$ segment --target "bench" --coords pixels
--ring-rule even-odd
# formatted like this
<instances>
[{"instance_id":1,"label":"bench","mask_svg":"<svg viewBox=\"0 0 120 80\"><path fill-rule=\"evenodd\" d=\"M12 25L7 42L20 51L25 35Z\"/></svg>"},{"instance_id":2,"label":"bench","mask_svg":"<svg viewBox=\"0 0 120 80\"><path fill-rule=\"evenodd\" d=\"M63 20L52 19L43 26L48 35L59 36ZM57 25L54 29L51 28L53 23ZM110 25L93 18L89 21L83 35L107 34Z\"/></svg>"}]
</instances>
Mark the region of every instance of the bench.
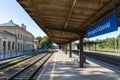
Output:
<instances>
[{"instance_id":1,"label":"bench","mask_svg":"<svg viewBox=\"0 0 120 80\"><path fill-rule=\"evenodd\" d=\"M75 62L73 63L79 63L79 57L74 57L73 61ZM86 56L83 57L84 61L84 62L85 67L87 62L86 61Z\"/></svg>"}]
</instances>

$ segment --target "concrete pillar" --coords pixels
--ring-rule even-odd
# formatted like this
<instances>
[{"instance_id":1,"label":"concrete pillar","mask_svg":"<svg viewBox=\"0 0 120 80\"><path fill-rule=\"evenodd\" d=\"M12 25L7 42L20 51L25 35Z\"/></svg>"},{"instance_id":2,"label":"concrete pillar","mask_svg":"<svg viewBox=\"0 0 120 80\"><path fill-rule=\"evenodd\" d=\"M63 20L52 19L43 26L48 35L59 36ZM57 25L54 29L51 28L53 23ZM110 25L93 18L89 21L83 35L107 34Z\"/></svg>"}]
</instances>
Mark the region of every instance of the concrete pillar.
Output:
<instances>
[{"instance_id":1,"label":"concrete pillar","mask_svg":"<svg viewBox=\"0 0 120 80\"><path fill-rule=\"evenodd\" d=\"M71 58L72 57L71 50L71 41L69 44L69 57Z\"/></svg>"},{"instance_id":2,"label":"concrete pillar","mask_svg":"<svg viewBox=\"0 0 120 80\"><path fill-rule=\"evenodd\" d=\"M81 33L79 36L79 67L82 68L84 67L84 63L83 50L83 35Z\"/></svg>"}]
</instances>

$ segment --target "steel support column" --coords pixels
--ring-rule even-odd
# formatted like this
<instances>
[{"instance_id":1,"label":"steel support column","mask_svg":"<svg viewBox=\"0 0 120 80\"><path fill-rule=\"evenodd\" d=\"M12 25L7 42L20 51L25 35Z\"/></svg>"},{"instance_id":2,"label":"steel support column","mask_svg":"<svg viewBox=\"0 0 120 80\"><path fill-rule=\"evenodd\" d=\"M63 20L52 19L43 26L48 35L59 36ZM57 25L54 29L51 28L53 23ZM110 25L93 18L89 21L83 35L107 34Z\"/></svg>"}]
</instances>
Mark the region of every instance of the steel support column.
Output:
<instances>
[{"instance_id":1,"label":"steel support column","mask_svg":"<svg viewBox=\"0 0 120 80\"><path fill-rule=\"evenodd\" d=\"M69 44L69 57L71 58L72 57L71 50L71 41Z\"/></svg>"},{"instance_id":2,"label":"steel support column","mask_svg":"<svg viewBox=\"0 0 120 80\"><path fill-rule=\"evenodd\" d=\"M84 63L83 50L83 35L81 33L79 36L79 67L82 68L84 67Z\"/></svg>"}]
</instances>

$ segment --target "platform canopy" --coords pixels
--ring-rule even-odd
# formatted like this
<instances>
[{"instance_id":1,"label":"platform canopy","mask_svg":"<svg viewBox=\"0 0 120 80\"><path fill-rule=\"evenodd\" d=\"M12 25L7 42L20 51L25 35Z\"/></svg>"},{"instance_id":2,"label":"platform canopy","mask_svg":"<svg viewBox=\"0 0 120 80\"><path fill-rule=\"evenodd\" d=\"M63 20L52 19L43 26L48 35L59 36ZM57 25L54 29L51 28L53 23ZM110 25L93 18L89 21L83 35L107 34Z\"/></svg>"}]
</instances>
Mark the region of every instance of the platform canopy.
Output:
<instances>
[{"instance_id":1,"label":"platform canopy","mask_svg":"<svg viewBox=\"0 0 120 80\"><path fill-rule=\"evenodd\" d=\"M86 30L87 28L92 26L100 21L106 17L110 15L115 11L114 8L115 3L119 4L120 2L120 0L17 0L20 4L27 12L32 18L39 26L48 36L52 38L52 40L56 43L63 44L71 42L79 39L79 35L81 34L85 36L83 37L86 37ZM120 27L120 6L118 6L118 23Z\"/></svg>"}]
</instances>

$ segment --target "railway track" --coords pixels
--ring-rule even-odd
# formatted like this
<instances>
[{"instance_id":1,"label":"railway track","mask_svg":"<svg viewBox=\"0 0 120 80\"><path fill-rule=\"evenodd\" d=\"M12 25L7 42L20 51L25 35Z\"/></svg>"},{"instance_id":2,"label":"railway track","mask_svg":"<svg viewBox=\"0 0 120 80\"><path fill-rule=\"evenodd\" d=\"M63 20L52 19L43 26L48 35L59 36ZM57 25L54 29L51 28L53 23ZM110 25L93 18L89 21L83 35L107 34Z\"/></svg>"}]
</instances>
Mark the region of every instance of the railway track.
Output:
<instances>
[{"instance_id":1,"label":"railway track","mask_svg":"<svg viewBox=\"0 0 120 80\"><path fill-rule=\"evenodd\" d=\"M3 69L14 65L28 59L34 56L27 56L22 58L21 58L10 61L0 64L0 72L1 70L2 69Z\"/></svg>"},{"instance_id":2,"label":"railway track","mask_svg":"<svg viewBox=\"0 0 120 80\"><path fill-rule=\"evenodd\" d=\"M13 62L11 64L10 63L5 65L5 63L3 63L4 65L3 66L2 65L0 70L0 80L7 80L10 77L12 76L23 68L30 64L39 58L40 56L44 55L44 53L41 53L41 54L34 54L34 55L31 55L30 56L24 59L23 57L22 59L16 61L16 62ZM13 61L14 61L14 60ZM9 62L9 61L8 61ZM7 62L6 63L7 63Z\"/></svg>"},{"instance_id":3,"label":"railway track","mask_svg":"<svg viewBox=\"0 0 120 80\"><path fill-rule=\"evenodd\" d=\"M0 60L0 68L1 66L2 65L9 63L10 63L19 59L23 59L25 57L29 56L33 56L43 52L47 52L44 50L40 51L38 51L31 54L27 54L20 56L9 59L4 60Z\"/></svg>"},{"instance_id":4,"label":"railway track","mask_svg":"<svg viewBox=\"0 0 120 80\"><path fill-rule=\"evenodd\" d=\"M36 77L35 76L37 72L38 71L39 71L42 66L48 59L52 54L47 54L41 57L36 61L30 65L24 68L20 71L8 79L9 80L35 80Z\"/></svg>"},{"instance_id":5,"label":"railway track","mask_svg":"<svg viewBox=\"0 0 120 80\"><path fill-rule=\"evenodd\" d=\"M92 52L84 52L85 56L86 54L87 60L89 60L97 64L107 68L114 71L119 74L120 74L120 57L119 56L115 56L107 54L104 54ZM72 52L77 55L78 55L79 51L75 50Z\"/></svg>"},{"instance_id":6,"label":"railway track","mask_svg":"<svg viewBox=\"0 0 120 80\"><path fill-rule=\"evenodd\" d=\"M21 56L9 59L5 60L1 60L0 63L0 65L11 62L12 61L22 58L26 57L26 55L22 56Z\"/></svg>"},{"instance_id":7,"label":"railway track","mask_svg":"<svg viewBox=\"0 0 120 80\"><path fill-rule=\"evenodd\" d=\"M95 63L107 68L114 71L118 73L120 73L120 67L106 62L101 60L90 57L87 57L87 59Z\"/></svg>"},{"instance_id":8,"label":"railway track","mask_svg":"<svg viewBox=\"0 0 120 80\"><path fill-rule=\"evenodd\" d=\"M109 55L105 54L96 53L90 52L85 52L86 55L93 58L106 62L114 65L120 67L120 57L118 56Z\"/></svg>"},{"instance_id":9,"label":"railway track","mask_svg":"<svg viewBox=\"0 0 120 80\"><path fill-rule=\"evenodd\" d=\"M103 54L95 52L84 52L85 55L92 58L97 59L104 62L111 64L114 66L119 67L120 69L120 57L118 56L113 55L115 56L112 55L106 54L101 53ZM75 50L73 50L73 54L74 52L77 56L79 52L80 51Z\"/></svg>"},{"instance_id":10,"label":"railway track","mask_svg":"<svg viewBox=\"0 0 120 80\"><path fill-rule=\"evenodd\" d=\"M2 68L2 70L8 67L10 67L19 63L26 60L31 58L37 55L36 52L35 54L31 54L26 56L13 59L9 61L4 62L0 64L0 72Z\"/></svg>"}]
</instances>

